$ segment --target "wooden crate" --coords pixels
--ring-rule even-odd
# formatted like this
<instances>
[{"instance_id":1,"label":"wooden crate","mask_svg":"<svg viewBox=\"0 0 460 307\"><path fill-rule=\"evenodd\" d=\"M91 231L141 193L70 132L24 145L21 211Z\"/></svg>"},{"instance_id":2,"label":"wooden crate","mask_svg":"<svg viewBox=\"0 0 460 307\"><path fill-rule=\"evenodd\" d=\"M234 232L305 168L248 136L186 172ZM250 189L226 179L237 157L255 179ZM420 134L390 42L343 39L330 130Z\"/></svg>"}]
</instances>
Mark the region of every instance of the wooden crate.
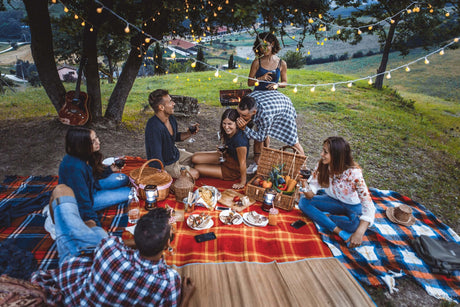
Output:
<instances>
[{"instance_id":1,"label":"wooden crate","mask_svg":"<svg viewBox=\"0 0 460 307\"><path fill-rule=\"evenodd\" d=\"M222 106L234 106L238 105L242 98L252 92L252 90L250 89L237 89L233 90L220 90L220 102Z\"/></svg>"},{"instance_id":2,"label":"wooden crate","mask_svg":"<svg viewBox=\"0 0 460 307\"><path fill-rule=\"evenodd\" d=\"M299 174L299 170L308 157L296 153L285 151L290 148L295 151L292 147L286 146L278 150L264 147L262 150L256 175L246 186L245 194L251 198L255 199L258 201L263 202L263 197L265 189L259 186L254 185L253 182L256 178L262 176L266 178L274 165L278 165L284 163L284 166L281 173L283 175L290 175L293 179ZM295 196L298 192L296 187L294 192L292 195L278 194L275 199L275 207L290 211L294 206Z\"/></svg>"}]
</instances>

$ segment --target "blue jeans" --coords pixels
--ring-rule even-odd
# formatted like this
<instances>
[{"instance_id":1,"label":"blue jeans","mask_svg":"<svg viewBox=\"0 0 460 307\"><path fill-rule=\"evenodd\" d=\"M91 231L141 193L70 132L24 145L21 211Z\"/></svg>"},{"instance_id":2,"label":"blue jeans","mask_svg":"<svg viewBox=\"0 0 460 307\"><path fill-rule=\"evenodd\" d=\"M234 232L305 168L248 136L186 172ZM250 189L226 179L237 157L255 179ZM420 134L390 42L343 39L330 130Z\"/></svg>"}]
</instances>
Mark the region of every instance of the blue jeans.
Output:
<instances>
[{"instance_id":1,"label":"blue jeans","mask_svg":"<svg viewBox=\"0 0 460 307\"><path fill-rule=\"evenodd\" d=\"M337 227L350 233L354 233L358 227L360 222L359 217L362 213L362 207L361 203L354 205L347 204L330 197L325 194L320 195L315 195L312 199L308 199L302 196L299 202L299 209L312 220L332 232ZM326 212L330 215L325 214Z\"/></svg>"},{"instance_id":2,"label":"blue jeans","mask_svg":"<svg viewBox=\"0 0 460 307\"><path fill-rule=\"evenodd\" d=\"M56 241L59 257L59 263L62 264L67 258L84 254L88 252L92 252L102 239L108 236L105 230L98 226L90 228L83 221L80 216L76 199L71 196L61 196L53 201L52 206L53 210L56 235Z\"/></svg>"},{"instance_id":3,"label":"blue jeans","mask_svg":"<svg viewBox=\"0 0 460 307\"><path fill-rule=\"evenodd\" d=\"M94 211L98 211L119 203L127 201L131 189L127 186L129 182L129 178L125 174L113 173L106 178L98 180L101 190L96 190L94 195L93 208ZM120 174L123 178L122 180L116 179Z\"/></svg>"}]
</instances>

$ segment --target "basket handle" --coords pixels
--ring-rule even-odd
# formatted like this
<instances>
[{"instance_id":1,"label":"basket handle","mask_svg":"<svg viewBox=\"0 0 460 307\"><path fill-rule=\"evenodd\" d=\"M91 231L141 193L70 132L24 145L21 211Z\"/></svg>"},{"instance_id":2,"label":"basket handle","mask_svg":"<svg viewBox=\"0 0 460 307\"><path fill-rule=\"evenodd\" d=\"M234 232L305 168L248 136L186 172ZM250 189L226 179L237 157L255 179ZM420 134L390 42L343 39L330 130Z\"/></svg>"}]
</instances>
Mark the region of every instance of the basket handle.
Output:
<instances>
[{"instance_id":1,"label":"basket handle","mask_svg":"<svg viewBox=\"0 0 460 307\"><path fill-rule=\"evenodd\" d=\"M161 171L164 171L164 166L162 162L160 161L162 160L156 159L151 159L147 161L141 166L138 177L136 180L139 180L137 179L141 178L142 173L145 167L151 162L155 161L159 162L159 163L161 166Z\"/></svg>"},{"instance_id":2,"label":"basket handle","mask_svg":"<svg viewBox=\"0 0 460 307\"><path fill-rule=\"evenodd\" d=\"M286 149L292 149L295 155L296 154L300 154L300 153L298 149L292 146L286 145L284 146L283 146L279 149L282 151L286 151Z\"/></svg>"},{"instance_id":3,"label":"basket handle","mask_svg":"<svg viewBox=\"0 0 460 307\"><path fill-rule=\"evenodd\" d=\"M186 170L186 176L188 174L190 178L191 178L194 185L195 185L195 180L190 172L186 169L185 172Z\"/></svg>"}]
</instances>

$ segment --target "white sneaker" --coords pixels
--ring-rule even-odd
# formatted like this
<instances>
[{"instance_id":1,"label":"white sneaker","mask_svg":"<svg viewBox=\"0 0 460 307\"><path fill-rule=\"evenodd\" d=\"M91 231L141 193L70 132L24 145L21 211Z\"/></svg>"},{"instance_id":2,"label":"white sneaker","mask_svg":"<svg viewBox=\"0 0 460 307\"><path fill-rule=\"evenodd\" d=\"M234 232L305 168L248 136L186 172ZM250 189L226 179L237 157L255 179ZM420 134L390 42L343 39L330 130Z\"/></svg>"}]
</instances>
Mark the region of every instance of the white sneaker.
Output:
<instances>
[{"instance_id":1,"label":"white sneaker","mask_svg":"<svg viewBox=\"0 0 460 307\"><path fill-rule=\"evenodd\" d=\"M256 163L254 163L250 164L247 168L247 174L251 175L256 173L258 166Z\"/></svg>"}]
</instances>

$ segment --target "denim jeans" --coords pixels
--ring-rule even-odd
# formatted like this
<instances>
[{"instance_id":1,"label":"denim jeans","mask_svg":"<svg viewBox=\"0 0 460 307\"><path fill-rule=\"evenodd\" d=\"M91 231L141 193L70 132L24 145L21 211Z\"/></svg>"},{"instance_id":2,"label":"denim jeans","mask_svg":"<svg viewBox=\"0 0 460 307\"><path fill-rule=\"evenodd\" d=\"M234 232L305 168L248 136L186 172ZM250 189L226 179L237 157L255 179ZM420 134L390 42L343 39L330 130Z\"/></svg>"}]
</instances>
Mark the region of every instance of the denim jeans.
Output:
<instances>
[{"instance_id":1,"label":"denim jeans","mask_svg":"<svg viewBox=\"0 0 460 307\"><path fill-rule=\"evenodd\" d=\"M71 196L63 196L53 201L52 206L54 214L54 218L56 237L56 241L59 257L59 263L62 264L67 258L80 255L86 252L92 252L102 239L108 236L105 230L98 226L90 228L83 221L80 216L76 199Z\"/></svg>"},{"instance_id":2,"label":"denim jeans","mask_svg":"<svg viewBox=\"0 0 460 307\"><path fill-rule=\"evenodd\" d=\"M131 189L128 187L129 179L127 175L117 173L113 173L105 178L99 180L99 184L102 190L96 190L94 197L93 208L94 211L98 211L119 203L127 201ZM122 181L116 178L121 175L123 177Z\"/></svg>"},{"instance_id":3,"label":"denim jeans","mask_svg":"<svg viewBox=\"0 0 460 307\"><path fill-rule=\"evenodd\" d=\"M354 233L358 227L360 222L359 217L362 213L362 207L361 203L352 205L344 203L325 194L321 195L315 195L312 199L308 199L302 196L299 202L299 209L312 220L332 232L337 227L350 233ZM329 212L329 215L325 214Z\"/></svg>"}]
</instances>

